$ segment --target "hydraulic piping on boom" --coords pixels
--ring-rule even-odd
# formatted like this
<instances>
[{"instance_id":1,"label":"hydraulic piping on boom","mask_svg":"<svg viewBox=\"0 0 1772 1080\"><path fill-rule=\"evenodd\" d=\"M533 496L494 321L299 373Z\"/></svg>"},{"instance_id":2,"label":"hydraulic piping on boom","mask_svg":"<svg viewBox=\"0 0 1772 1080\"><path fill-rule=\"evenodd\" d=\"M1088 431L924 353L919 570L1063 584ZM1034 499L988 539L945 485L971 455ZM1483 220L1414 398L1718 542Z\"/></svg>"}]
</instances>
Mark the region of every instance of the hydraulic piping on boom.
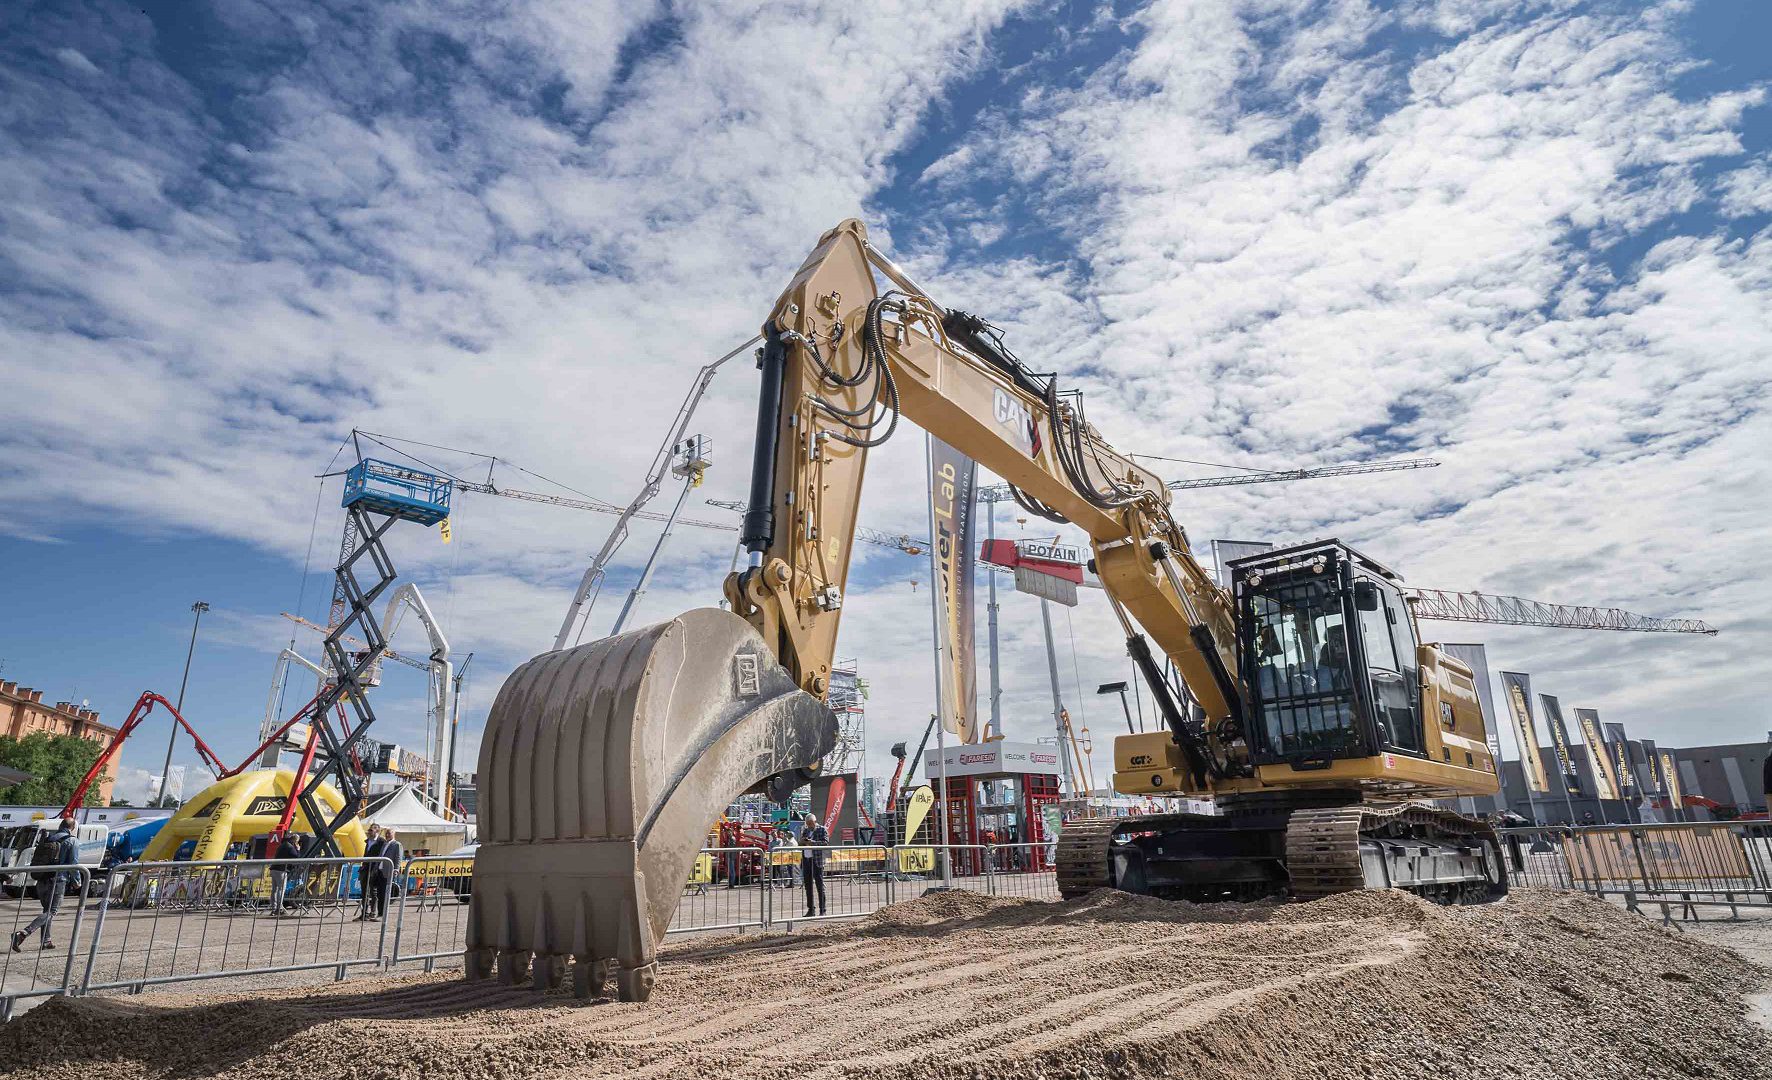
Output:
<instances>
[{"instance_id":1,"label":"hydraulic piping on boom","mask_svg":"<svg viewBox=\"0 0 1772 1080\"><path fill-rule=\"evenodd\" d=\"M985 319L942 307L870 243L864 225L850 219L823 235L763 322L753 475L740 538L749 558L723 585L730 610L698 609L661 624L533 659L513 674L494 703L480 757L481 834L468 935L467 974L550 987L570 973L580 994L598 993L612 975L624 1000L644 1000L657 976L656 952L709 821L744 789L790 790L813 775L838 726L826 704L868 450L890 440L903 416L1001 476L1024 511L1087 533L1096 571L1165 728L1116 738L1114 787L1126 793L1215 797L1221 815L1176 814L1067 825L1059 844L1059 884L1067 896L1102 887L1203 900L1288 893L1303 898L1382 884L1450 903L1491 899L1507 889L1499 842L1489 825L1412 800L1495 793L1498 784L1470 669L1421 639L1398 575L1333 538L1233 562L1233 581L1222 589L1196 560L1163 480L1108 444L1090 423L1082 396L1022 362Z\"/></svg>"}]
</instances>

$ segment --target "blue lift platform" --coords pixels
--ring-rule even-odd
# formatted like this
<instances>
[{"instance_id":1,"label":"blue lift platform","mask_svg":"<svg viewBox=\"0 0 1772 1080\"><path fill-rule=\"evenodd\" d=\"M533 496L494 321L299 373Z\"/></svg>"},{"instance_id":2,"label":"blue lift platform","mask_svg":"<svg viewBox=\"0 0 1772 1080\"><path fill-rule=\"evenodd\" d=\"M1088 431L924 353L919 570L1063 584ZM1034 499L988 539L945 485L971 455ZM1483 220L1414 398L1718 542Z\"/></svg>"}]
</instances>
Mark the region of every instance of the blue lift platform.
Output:
<instances>
[{"instance_id":1,"label":"blue lift platform","mask_svg":"<svg viewBox=\"0 0 1772 1080\"><path fill-rule=\"evenodd\" d=\"M346 472L341 506L346 510L345 531L335 578L331 627L322 646L334 676L311 706L314 716L324 720L315 726L326 759L297 797L315 833L301 855L341 855L335 833L360 813L369 795L355 763L367 746L365 737L376 719L366 692L374 683L372 672L386 648L386 636L371 607L398 576L381 538L397 521L411 521L428 527L448 520L453 480L431 472L375 459L363 458ZM330 779L344 798L341 810L331 815L316 802L313 792ZM349 704L357 723L335 731L329 718L336 703ZM365 646L355 650L346 641L353 636Z\"/></svg>"},{"instance_id":2,"label":"blue lift platform","mask_svg":"<svg viewBox=\"0 0 1772 1080\"><path fill-rule=\"evenodd\" d=\"M367 457L347 471L341 505L348 509L354 506L429 527L449 517L452 480L436 474Z\"/></svg>"}]
</instances>

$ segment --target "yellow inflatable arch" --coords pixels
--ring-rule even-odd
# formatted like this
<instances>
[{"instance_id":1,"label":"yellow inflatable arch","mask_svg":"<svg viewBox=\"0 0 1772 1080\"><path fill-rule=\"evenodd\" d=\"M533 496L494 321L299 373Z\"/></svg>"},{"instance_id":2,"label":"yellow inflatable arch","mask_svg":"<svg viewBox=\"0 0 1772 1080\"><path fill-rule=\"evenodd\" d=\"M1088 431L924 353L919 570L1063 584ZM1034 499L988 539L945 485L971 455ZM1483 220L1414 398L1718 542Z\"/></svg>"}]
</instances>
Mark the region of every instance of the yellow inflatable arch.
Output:
<instances>
[{"instance_id":1,"label":"yellow inflatable arch","mask_svg":"<svg viewBox=\"0 0 1772 1080\"><path fill-rule=\"evenodd\" d=\"M191 861L216 861L225 858L229 845L271 832L281 819L294 778L293 769L265 770L252 770L221 780L184 804L150 842L143 854L143 862L169 861L186 841L195 839L196 845L190 856ZM354 819L334 836L345 857L361 857L366 846L362 821ZM312 790L321 807L335 814L344 803L335 787L324 783ZM314 829L299 806L291 825L292 832L314 833Z\"/></svg>"}]
</instances>

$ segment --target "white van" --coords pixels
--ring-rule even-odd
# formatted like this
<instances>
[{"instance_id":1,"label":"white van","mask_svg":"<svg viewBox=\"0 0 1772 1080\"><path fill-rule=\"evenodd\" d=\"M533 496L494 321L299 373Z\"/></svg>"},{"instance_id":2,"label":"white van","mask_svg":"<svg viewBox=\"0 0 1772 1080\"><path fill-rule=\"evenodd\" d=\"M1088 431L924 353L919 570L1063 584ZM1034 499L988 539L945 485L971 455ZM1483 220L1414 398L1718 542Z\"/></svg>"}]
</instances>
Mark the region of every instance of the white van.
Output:
<instances>
[{"instance_id":1,"label":"white van","mask_svg":"<svg viewBox=\"0 0 1772 1080\"><path fill-rule=\"evenodd\" d=\"M44 835L59 828L59 819L46 819L0 829L0 868L27 867L38 844ZM93 880L89 893L98 887L99 872L109 840L110 828L102 824L76 825L76 840L79 864L88 868ZM30 894L34 883L28 872L0 873L0 894L8 898L16 898Z\"/></svg>"}]
</instances>

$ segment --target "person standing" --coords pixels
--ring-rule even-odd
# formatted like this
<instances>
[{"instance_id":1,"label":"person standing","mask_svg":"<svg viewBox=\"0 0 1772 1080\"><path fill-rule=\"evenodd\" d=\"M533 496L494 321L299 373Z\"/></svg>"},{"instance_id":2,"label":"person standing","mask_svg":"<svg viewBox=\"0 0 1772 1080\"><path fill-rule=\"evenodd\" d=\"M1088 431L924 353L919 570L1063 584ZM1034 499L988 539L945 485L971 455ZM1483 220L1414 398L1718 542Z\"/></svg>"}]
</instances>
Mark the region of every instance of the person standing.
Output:
<instances>
[{"instance_id":1,"label":"person standing","mask_svg":"<svg viewBox=\"0 0 1772 1080\"><path fill-rule=\"evenodd\" d=\"M394 884L400 878L403 847L391 829L385 833L385 840L379 851L380 857L389 860L392 865L392 871L378 864L372 871L371 885L373 891L371 912L367 921L378 921L385 913L389 896Z\"/></svg>"},{"instance_id":2,"label":"person standing","mask_svg":"<svg viewBox=\"0 0 1772 1080\"><path fill-rule=\"evenodd\" d=\"M818 821L815 815L808 813L805 818L805 826L802 833L803 843L801 861L802 874L807 906L805 917L810 918L814 916L814 893L816 887L816 915L823 916L826 912L826 901L824 879L825 846L829 841L828 831Z\"/></svg>"},{"instance_id":3,"label":"person standing","mask_svg":"<svg viewBox=\"0 0 1772 1080\"><path fill-rule=\"evenodd\" d=\"M361 884L359 914L354 921L363 921L369 919L375 910L372 895L375 888L374 881L378 871L377 864L367 861L381 857L387 838L382 835L380 826L371 822L367 829L367 842L364 854L365 862L361 864L360 878Z\"/></svg>"},{"instance_id":4,"label":"person standing","mask_svg":"<svg viewBox=\"0 0 1772 1080\"><path fill-rule=\"evenodd\" d=\"M285 908L291 877L295 878L298 890L305 884L305 867L302 863L302 854L306 841L302 833L291 833L280 840L271 864L272 904L271 917L298 916L300 912Z\"/></svg>"},{"instance_id":5,"label":"person standing","mask_svg":"<svg viewBox=\"0 0 1772 1080\"><path fill-rule=\"evenodd\" d=\"M50 935L50 927L70 883L79 884L80 871L73 869L32 873L36 895L43 911L21 930L12 935L11 950L17 953L33 931L41 932L40 949L51 950L56 947ZM75 838L76 824L71 816L60 820L58 831L41 839L32 855L31 865L74 867L78 861L78 846Z\"/></svg>"}]
</instances>

